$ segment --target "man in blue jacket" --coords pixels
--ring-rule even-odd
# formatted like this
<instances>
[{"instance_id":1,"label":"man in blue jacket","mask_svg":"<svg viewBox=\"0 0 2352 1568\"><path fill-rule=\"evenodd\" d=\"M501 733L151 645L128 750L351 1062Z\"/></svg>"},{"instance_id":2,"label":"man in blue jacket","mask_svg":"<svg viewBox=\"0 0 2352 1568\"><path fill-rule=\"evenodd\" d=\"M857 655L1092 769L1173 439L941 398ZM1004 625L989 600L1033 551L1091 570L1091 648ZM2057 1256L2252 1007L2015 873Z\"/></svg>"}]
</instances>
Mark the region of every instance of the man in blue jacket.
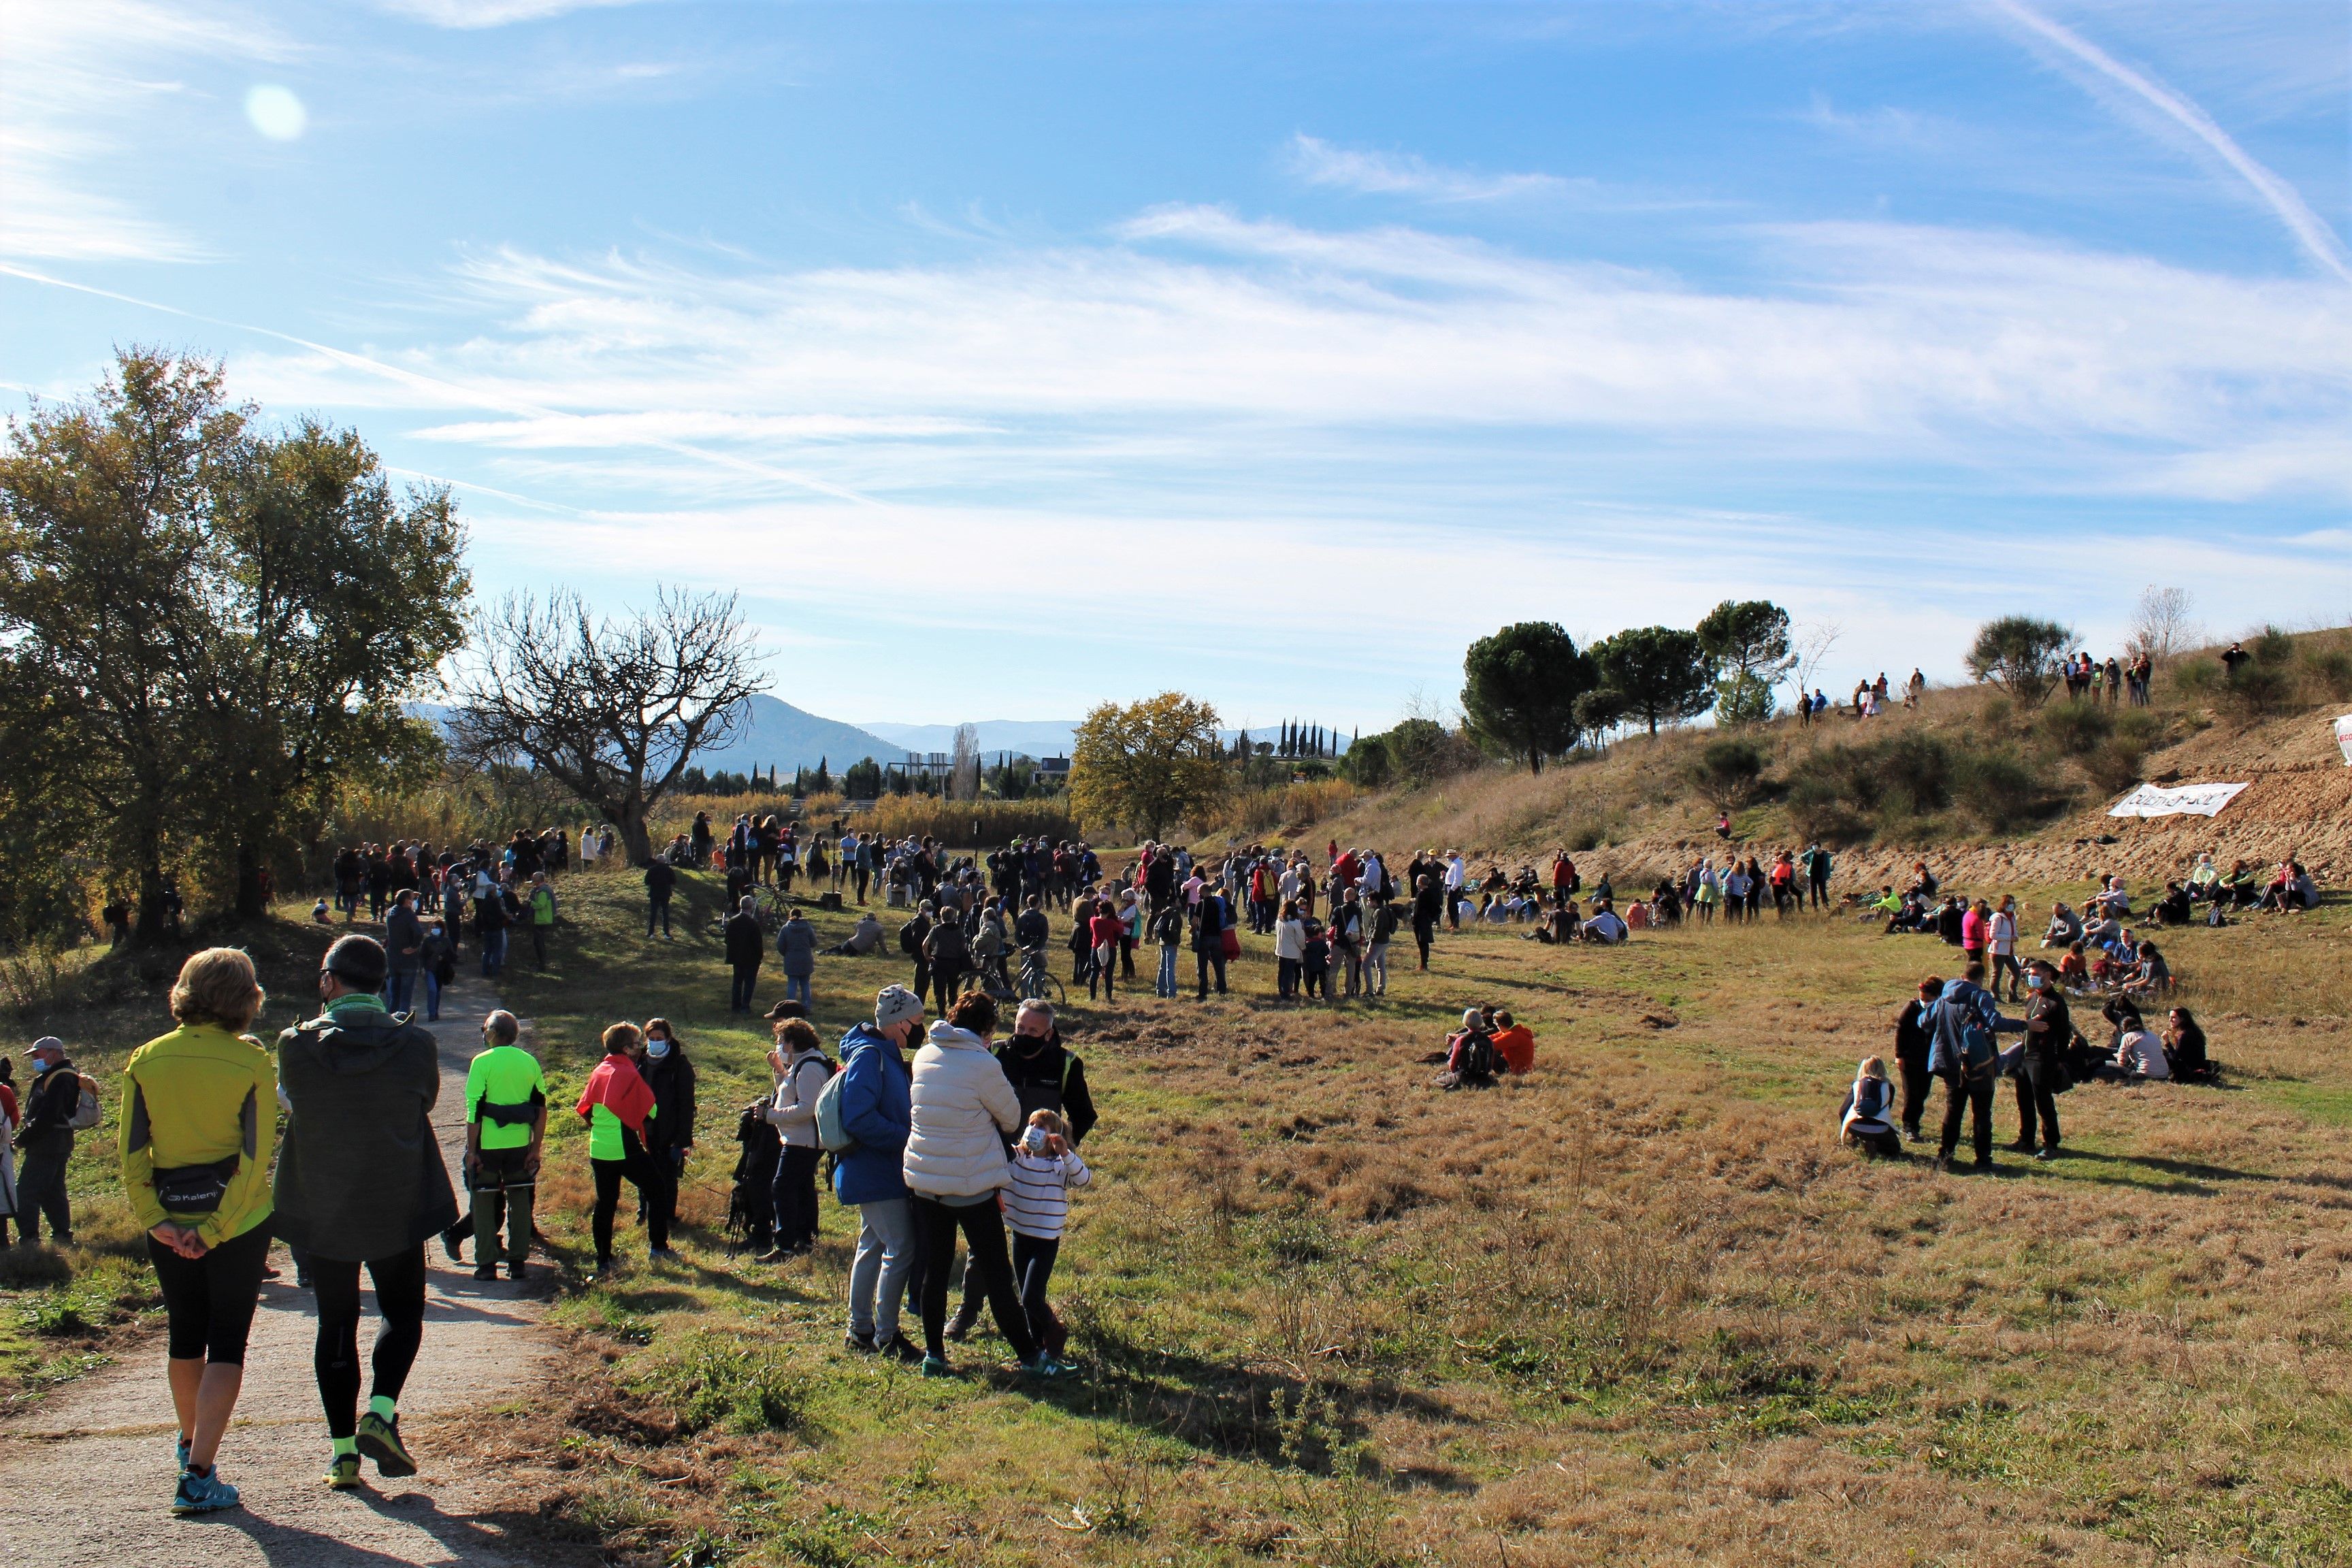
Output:
<instances>
[{"instance_id":1,"label":"man in blue jacket","mask_svg":"<svg viewBox=\"0 0 2352 1568\"><path fill-rule=\"evenodd\" d=\"M899 1333L899 1317L917 1249L912 1210L901 1167L911 1122L911 1083L907 1054L922 1037L925 1007L919 994L894 984L877 993L874 1025L856 1024L842 1039L842 1079L837 1092L842 1131L856 1142L837 1155L834 1180L838 1202L859 1208L861 1225L850 1278L847 1346L854 1351L877 1352L913 1364L923 1355Z\"/></svg>"},{"instance_id":2,"label":"man in blue jacket","mask_svg":"<svg viewBox=\"0 0 2352 1568\"><path fill-rule=\"evenodd\" d=\"M1947 984L1933 1011L1928 1070L1945 1080L1946 1102L1937 1170L1948 1171L1958 1142L1964 1111L1972 1111L1976 1171L1992 1171L1992 1104L1999 1057L1995 1036L2000 1032L2024 1033L2025 1022L2000 1016L1990 995L1981 986L1985 965L1979 960L1967 964L1964 979Z\"/></svg>"}]
</instances>

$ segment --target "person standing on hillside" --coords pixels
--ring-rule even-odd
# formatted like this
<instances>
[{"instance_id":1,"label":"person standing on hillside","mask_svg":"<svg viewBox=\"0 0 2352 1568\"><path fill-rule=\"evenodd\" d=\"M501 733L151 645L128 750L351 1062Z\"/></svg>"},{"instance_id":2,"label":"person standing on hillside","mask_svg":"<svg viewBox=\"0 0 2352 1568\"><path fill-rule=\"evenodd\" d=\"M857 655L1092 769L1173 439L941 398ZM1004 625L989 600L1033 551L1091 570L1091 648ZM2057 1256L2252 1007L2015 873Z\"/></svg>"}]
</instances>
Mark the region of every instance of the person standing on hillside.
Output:
<instances>
[{"instance_id":1,"label":"person standing on hillside","mask_svg":"<svg viewBox=\"0 0 2352 1568\"><path fill-rule=\"evenodd\" d=\"M468 1230L477 1247L476 1279L495 1280L502 1221L506 1228L505 1256L510 1280L526 1279L528 1252L532 1240L536 1180L541 1163L548 1095L540 1062L520 1045L520 1020L500 1008L487 1015L482 1023L483 1049L471 1059L466 1083L467 1140L465 1163L470 1202Z\"/></svg>"},{"instance_id":2,"label":"person standing on hillside","mask_svg":"<svg viewBox=\"0 0 2352 1568\"><path fill-rule=\"evenodd\" d=\"M659 1234L665 1240L651 1254L657 1260L674 1260L677 1255L667 1243L674 1226L683 1166L693 1147L697 1081L696 1070L668 1020L659 1016L648 1018L643 1026L644 1049L635 1065L656 1101L640 1137L646 1152L646 1179L639 1186L648 1234Z\"/></svg>"},{"instance_id":3,"label":"person standing on hillside","mask_svg":"<svg viewBox=\"0 0 2352 1568\"><path fill-rule=\"evenodd\" d=\"M1415 889L1412 909L1412 928L1418 953L1418 968L1423 972L1429 970L1429 957L1442 903L1447 897L1437 876L1425 873L1419 880Z\"/></svg>"},{"instance_id":4,"label":"person standing on hillside","mask_svg":"<svg viewBox=\"0 0 2352 1568\"><path fill-rule=\"evenodd\" d=\"M1917 996L1899 1011L1894 1022L1895 1055L1902 1084L1900 1121L1905 1137L1911 1142L1921 1141L1921 1120L1934 1077L1929 1068L1934 1009L1945 985L1940 977L1929 976L1919 984Z\"/></svg>"},{"instance_id":5,"label":"person standing on hillside","mask_svg":"<svg viewBox=\"0 0 2352 1568\"><path fill-rule=\"evenodd\" d=\"M916 1258L918 1243L902 1163L911 1121L911 1084L905 1049L922 1037L923 1002L911 992L894 984L877 994L873 1026L854 1025L841 1041L842 1083L838 1092L842 1131L854 1142L836 1160L833 1182L837 1201L858 1211L860 1226L850 1272L846 1343L854 1351L878 1352L902 1362L919 1363L921 1353L908 1342L900 1325L901 1307Z\"/></svg>"},{"instance_id":6,"label":"person standing on hillside","mask_svg":"<svg viewBox=\"0 0 2352 1568\"><path fill-rule=\"evenodd\" d=\"M1213 892L1200 891L1192 913L1192 949L1195 953L1199 1000L1207 1000L1210 972L1214 969L1218 994L1225 994L1227 957L1224 946L1225 918L1223 902Z\"/></svg>"},{"instance_id":7,"label":"person standing on hillside","mask_svg":"<svg viewBox=\"0 0 2352 1568\"><path fill-rule=\"evenodd\" d=\"M26 1090L23 1122L15 1138L15 1147L24 1155L16 1184L19 1226L26 1245L37 1243L40 1219L47 1218L55 1246L70 1246L74 1238L65 1172L75 1144L75 1121L80 1103L82 1080L58 1037L39 1037L24 1054L33 1062L35 1074Z\"/></svg>"},{"instance_id":8,"label":"person standing on hillside","mask_svg":"<svg viewBox=\"0 0 2352 1568\"><path fill-rule=\"evenodd\" d=\"M2043 1162L2057 1157L2062 1138L2054 1098L2074 1032L2068 1005L2053 967L2038 959L2031 966L2024 980L2031 998L2026 1014L2025 1046L2015 1084L2021 1131L2011 1151L2032 1153ZM2041 1145L2036 1148L2037 1123Z\"/></svg>"},{"instance_id":9,"label":"person standing on hillside","mask_svg":"<svg viewBox=\"0 0 2352 1568\"><path fill-rule=\"evenodd\" d=\"M732 973L730 1013L745 1014L752 1012L754 994L764 946L763 935L756 912L755 896L747 895L723 924L725 956Z\"/></svg>"},{"instance_id":10,"label":"person standing on hillside","mask_svg":"<svg viewBox=\"0 0 2352 1568\"><path fill-rule=\"evenodd\" d=\"M275 1078L268 1051L246 1035L264 1001L251 961L237 949L214 948L194 954L184 964L170 996L176 1029L141 1047L125 1066L120 1170L131 1217L143 1230L168 1318L167 1376L177 1421L179 1477L171 1511L185 1516L236 1507L240 1494L216 1475L215 1456L240 1393L247 1341L270 1243L269 1164L277 1118Z\"/></svg>"},{"instance_id":11,"label":"person standing on hillside","mask_svg":"<svg viewBox=\"0 0 2352 1568\"><path fill-rule=\"evenodd\" d=\"M383 949L367 936L345 935L328 949L318 982L323 1013L280 1034L278 1084L289 1109L276 1175L277 1229L311 1275L318 1316L315 1371L333 1450L327 1483L341 1490L359 1485L361 1455L373 1458L383 1478L412 1476L417 1468L399 1433L396 1402L421 1345L425 1294L425 1241L455 1226L458 1209L430 1116L441 1088L437 1045L430 1032L387 1013L378 996L387 969ZM373 1287L381 1324L373 1352L373 1385L366 1414L359 1415L359 1274L364 1266Z\"/></svg>"},{"instance_id":12,"label":"person standing on hillside","mask_svg":"<svg viewBox=\"0 0 2352 1568\"><path fill-rule=\"evenodd\" d=\"M1930 1070L1945 1080L1947 1098L1937 1170L1948 1171L1958 1142L1964 1115L1971 1115L1977 1171L1992 1170L1992 1095L1998 1066L1997 1033L2022 1031L2023 1024L2000 1016L1992 997L1981 988L1985 971L1981 962L1969 962L1963 979L1947 984L1935 1007L1931 1026Z\"/></svg>"},{"instance_id":13,"label":"person standing on hillside","mask_svg":"<svg viewBox=\"0 0 2352 1568\"><path fill-rule=\"evenodd\" d=\"M793 906L776 938L776 947L782 963L786 999L799 1001L803 1007L813 1007L812 984L818 936L799 905Z\"/></svg>"},{"instance_id":14,"label":"person standing on hillside","mask_svg":"<svg viewBox=\"0 0 2352 1568\"><path fill-rule=\"evenodd\" d=\"M643 1034L635 1026L624 1022L606 1026L600 1039L604 1055L587 1079L573 1111L588 1123L589 1155L595 1194L592 1215L592 1237L596 1254L595 1277L609 1279L615 1269L613 1232L624 1180L635 1187L641 1199L647 1199L657 1179L650 1174L644 1142L647 1123L656 1110L656 1100L638 1068L644 1047ZM662 1210L648 1205L646 1225L650 1254L656 1258L670 1257Z\"/></svg>"},{"instance_id":15,"label":"person standing on hillside","mask_svg":"<svg viewBox=\"0 0 2352 1568\"><path fill-rule=\"evenodd\" d=\"M667 858L657 857L647 865L644 876L648 901L648 921L646 936L650 941L658 924L664 941L672 940L670 925L670 909L678 874Z\"/></svg>"},{"instance_id":16,"label":"person standing on hillside","mask_svg":"<svg viewBox=\"0 0 2352 1568\"><path fill-rule=\"evenodd\" d=\"M387 1002L390 1012L404 1014L413 1011L414 994L422 964L423 931L417 910L418 894L415 888L403 888L394 898L384 924L384 945L388 961Z\"/></svg>"}]
</instances>

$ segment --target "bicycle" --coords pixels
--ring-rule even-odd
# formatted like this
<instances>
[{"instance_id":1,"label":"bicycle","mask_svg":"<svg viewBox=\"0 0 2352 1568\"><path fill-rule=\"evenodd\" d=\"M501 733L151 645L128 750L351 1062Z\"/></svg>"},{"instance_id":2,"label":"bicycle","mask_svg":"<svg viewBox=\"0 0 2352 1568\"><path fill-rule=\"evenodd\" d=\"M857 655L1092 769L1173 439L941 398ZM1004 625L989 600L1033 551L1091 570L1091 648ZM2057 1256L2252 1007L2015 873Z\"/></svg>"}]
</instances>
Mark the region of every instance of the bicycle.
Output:
<instances>
[{"instance_id":1,"label":"bicycle","mask_svg":"<svg viewBox=\"0 0 2352 1568\"><path fill-rule=\"evenodd\" d=\"M1052 973L1043 947L1022 949L1018 1000L1044 999L1059 1007L1066 1005L1066 993L1063 984Z\"/></svg>"},{"instance_id":2,"label":"bicycle","mask_svg":"<svg viewBox=\"0 0 2352 1568\"><path fill-rule=\"evenodd\" d=\"M753 911L763 932L772 935L782 929L790 902L776 889L755 883L747 896L753 901ZM723 940L727 921L736 910L727 908L714 915L707 924L707 935Z\"/></svg>"}]
</instances>

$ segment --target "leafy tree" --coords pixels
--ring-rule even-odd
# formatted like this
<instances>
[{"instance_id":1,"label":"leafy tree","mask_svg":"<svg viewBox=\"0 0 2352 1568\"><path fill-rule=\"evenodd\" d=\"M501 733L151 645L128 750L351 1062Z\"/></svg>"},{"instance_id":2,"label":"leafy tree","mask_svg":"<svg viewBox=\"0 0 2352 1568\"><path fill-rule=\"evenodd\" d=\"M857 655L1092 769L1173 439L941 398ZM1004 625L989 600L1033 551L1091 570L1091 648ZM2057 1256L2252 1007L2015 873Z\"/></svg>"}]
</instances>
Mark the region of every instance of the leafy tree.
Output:
<instances>
[{"instance_id":1,"label":"leafy tree","mask_svg":"<svg viewBox=\"0 0 2352 1568\"><path fill-rule=\"evenodd\" d=\"M1727 725L1755 724L1769 721L1777 709L1772 686L1759 676L1733 674L1718 679L1714 687L1714 701L1718 721Z\"/></svg>"},{"instance_id":2,"label":"leafy tree","mask_svg":"<svg viewBox=\"0 0 2352 1568\"><path fill-rule=\"evenodd\" d=\"M1722 674L1738 677L1754 677L1769 685L1778 680L1791 666L1790 622L1787 611L1767 601L1721 602L1695 628L1704 648Z\"/></svg>"},{"instance_id":3,"label":"leafy tree","mask_svg":"<svg viewBox=\"0 0 2352 1568\"><path fill-rule=\"evenodd\" d=\"M2057 623L2014 615L1982 625L1967 658L1968 668L1978 680L1997 683L2025 707L2038 706L2060 679L2062 660L2076 641L2074 630Z\"/></svg>"},{"instance_id":4,"label":"leafy tree","mask_svg":"<svg viewBox=\"0 0 2352 1568\"><path fill-rule=\"evenodd\" d=\"M542 605L530 595L511 595L477 618L475 658L460 684L459 744L473 759L523 758L618 828L632 864L651 860L648 816L675 787L696 752L722 747L748 718L748 698L764 689L757 648L733 595L696 595L664 587L650 612L594 622L576 593L556 591Z\"/></svg>"},{"instance_id":5,"label":"leafy tree","mask_svg":"<svg viewBox=\"0 0 2352 1568\"><path fill-rule=\"evenodd\" d=\"M1592 658L1578 649L1566 632L1553 623L1518 623L1471 644L1465 658L1462 700L1468 726L1477 739L1512 757L1526 760L1532 772L1539 773L1545 758L1569 751L1580 731L1574 710L1577 699L1599 683Z\"/></svg>"},{"instance_id":6,"label":"leafy tree","mask_svg":"<svg viewBox=\"0 0 2352 1568\"><path fill-rule=\"evenodd\" d=\"M1711 662L1696 633L1661 626L1625 630L1595 645L1591 651L1604 687L1620 696L1626 716L1642 718L1654 736L1661 724L1693 718L1704 713L1713 701Z\"/></svg>"},{"instance_id":7,"label":"leafy tree","mask_svg":"<svg viewBox=\"0 0 2352 1568\"><path fill-rule=\"evenodd\" d=\"M1228 784L1216 710L1209 705L1171 690L1129 706L1104 703L1088 713L1076 731L1071 758L1069 795L1081 815L1089 820L1134 826L1155 839L1164 828L1217 800Z\"/></svg>"},{"instance_id":8,"label":"leafy tree","mask_svg":"<svg viewBox=\"0 0 2352 1568\"><path fill-rule=\"evenodd\" d=\"M1580 731L1599 737L1625 721L1628 711L1625 700L1622 694L1603 685L1582 694L1575 704L1575 715Z\"/></svg>"},{"instance_id":9,"label":"leafy tree","mask_svg":"<svg viewBox=\"0 0 2352 1568\"><path fill-rule=\"evenodd\" d=\"M1376 734L1356 740L1341 761L1341 776L1362 787L1377 788L1390 782L1396 774L1396 765L1386 738Z\"/></svg>"},{"instance_id":10,"label":"leafy tree","mask_svg":"<svg viewBox=\"0 0 2352 1568\"><path fill-rule=\"evenodd\" d=\"M462 535L443 490L394 497L374 457L356 436L309 421L278 437L257 429L255 410L226 402L216 364L134 347L119 353L111 378L75 404L36 407L0 456L0 638L44 678L37 703L19 681L0 682L7 732L73 764L48 770L11 805L73 824L81 842L134 881L140 938L162 934L166 873L196 863L233 860L239 910L260 912L262 868L295 826L314 829L347 795L412 773L437 752L437 737L402 710L462 636L456 607L467 591Z\"/></svg>"}]
</instances>

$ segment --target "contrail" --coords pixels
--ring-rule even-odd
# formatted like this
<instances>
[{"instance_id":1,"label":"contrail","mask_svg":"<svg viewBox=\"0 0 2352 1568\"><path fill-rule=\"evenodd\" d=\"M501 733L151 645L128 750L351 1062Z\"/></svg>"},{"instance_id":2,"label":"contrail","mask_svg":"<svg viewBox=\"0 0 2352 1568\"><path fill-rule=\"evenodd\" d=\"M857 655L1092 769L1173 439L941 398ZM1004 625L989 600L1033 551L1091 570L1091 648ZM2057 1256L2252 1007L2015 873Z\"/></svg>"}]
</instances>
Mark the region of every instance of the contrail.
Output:
<instances>
[{"instance_id":1,"label":"contrail","mask_svg":"<svg viewBox=\"0 0 2352 1568\"><path fill-rule=\"evenodd\" d=\"M515 416L559 421L581 420L579 416L468 387L268 328L235 321L55 277L0 260L0 274L113 300L194 321L281 341L326 356L339 363L436 394L465 405ZM639 436L619 443L650 447L704 462L779 481L862 506L881 506L870 497L803 474L657 436Z\"/></svg>"},{"instance_id":2,"label":"contrail","mask_svg":"<svg viewBox=\"0 0 2352 1568\"><path fill-rule=\"evenodd\" d=\"M2110 79L2131 90L2197 136L2251 184L2314 258L2346 282L2352 282L2352 264L2338 237L2290 184L2252 157L2193 101L2124 64L2068 28L2035 12L2020 0L1990 0L1994 6L2020 24L2063 49Z\"/></svg>"}]
</instances>

